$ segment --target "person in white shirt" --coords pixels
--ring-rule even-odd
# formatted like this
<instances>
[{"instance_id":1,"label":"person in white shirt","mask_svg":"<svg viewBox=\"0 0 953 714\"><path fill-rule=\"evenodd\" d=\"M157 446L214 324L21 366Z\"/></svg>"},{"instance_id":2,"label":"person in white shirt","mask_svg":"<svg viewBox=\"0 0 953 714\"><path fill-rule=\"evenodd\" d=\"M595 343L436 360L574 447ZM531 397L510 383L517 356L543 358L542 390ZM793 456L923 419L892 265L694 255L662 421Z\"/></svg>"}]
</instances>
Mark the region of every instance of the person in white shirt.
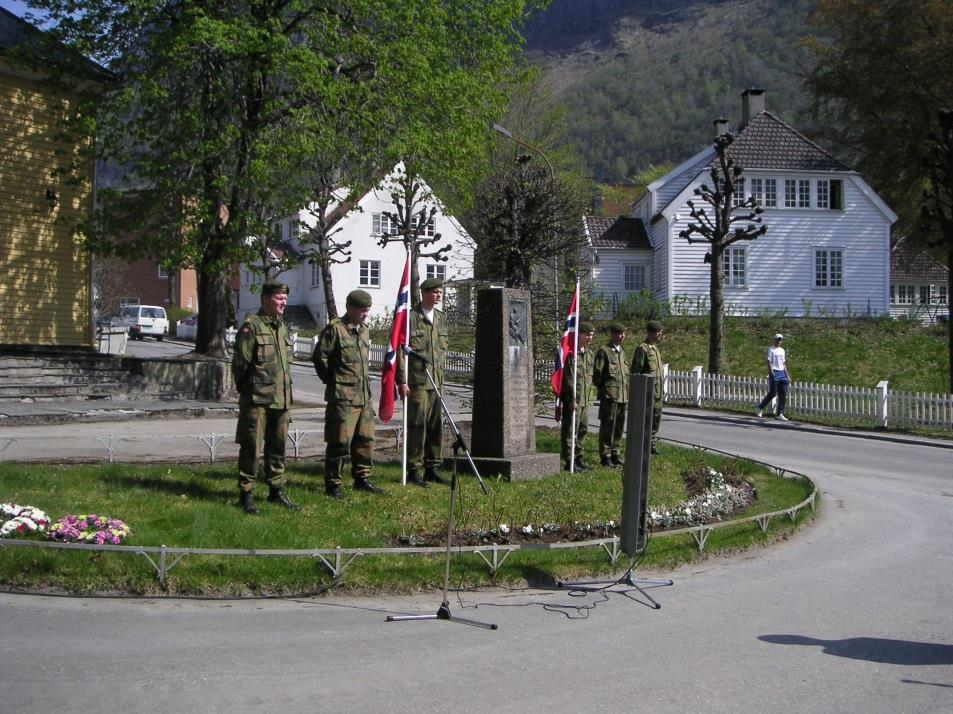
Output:
<instances>
[{"instance_id":1,"label":"person in white shirt","mask_svg":"<svg viewBox=\"0 0 953 714\"><path fill-rule=\"evenodd\" d=\"M784 414L787 392L791 379L787 365L786 352L781 345L784 338L781 333L776 333L773 339L773 345L768 348L766 357L768 369L769 392L758 405L757 416L763 418L763 412L767 405L777 396L777 403L776 416L779 420L788 421Z\"/></svg>"}]
</instances>

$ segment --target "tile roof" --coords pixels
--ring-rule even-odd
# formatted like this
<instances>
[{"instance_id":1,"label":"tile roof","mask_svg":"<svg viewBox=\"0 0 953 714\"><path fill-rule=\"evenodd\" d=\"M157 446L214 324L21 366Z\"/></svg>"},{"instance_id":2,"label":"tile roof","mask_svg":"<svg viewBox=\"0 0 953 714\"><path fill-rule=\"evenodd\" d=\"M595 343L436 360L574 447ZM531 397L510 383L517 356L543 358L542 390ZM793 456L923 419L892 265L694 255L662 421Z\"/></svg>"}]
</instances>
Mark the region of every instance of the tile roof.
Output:
<instances>
[{"instance_id":1,"label":"tile roof","mask_svg":"<svg viewBox=\"0 0 953 714\"><path fill-rule=\"evenodd\" d=\"M72 49L58 42L53 45L44 44L39 40L44 36L44 32L4 8L0 8L0 56L6 55L11 51L22 46L34 60L45 64L56 63L69 68L68 73L76 77L86 77L100 82L110 80L112 75L103 67Z\"/></svg>"},{"instance_id":2,"label":"tile roof","mask_svg":"<svg viewBox=\"0 0 953 714\"><path fill-rule=\"evenodd\" d=\"M829 153L768 111L759 112L743 129L737 132L728 154L745 169L769 169L807 171L850 171L849 167L839 161Z\"/></svg>"},{"instance_id":3,"label":"tile roof","mask_svg":"<svg viewBox=\"0 0 953 714\"><path fill-rule=\"evenodd\" d=\"M947 283L949 271L947 267L924 252L918 250L906 245L905 241L899 241L891 248L891 263L890 270L891 282L906 281L926 281Z\"/></svg>"},{"instance_id":4,"label":"tile roof","mask_svg":"<svg viewBox=\"0 0 953 714\"><path fill-rule=\"evenodd\" d=\"M584 219L586 227L594 248L639 249L652 250L644 225L641 219L624 216L612 217L605 217L585 216Z\"/></svg>"}]
</instances>

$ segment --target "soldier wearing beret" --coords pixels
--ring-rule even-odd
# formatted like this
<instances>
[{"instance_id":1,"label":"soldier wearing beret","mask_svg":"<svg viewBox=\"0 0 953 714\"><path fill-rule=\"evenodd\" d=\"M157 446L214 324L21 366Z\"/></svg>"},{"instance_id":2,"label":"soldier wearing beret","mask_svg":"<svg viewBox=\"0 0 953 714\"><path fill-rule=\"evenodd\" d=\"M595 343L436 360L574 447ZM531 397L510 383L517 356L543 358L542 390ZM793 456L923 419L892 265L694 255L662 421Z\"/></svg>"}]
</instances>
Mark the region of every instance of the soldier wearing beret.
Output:
<instances>
[{"instance_id":1,"label":"soldier wearing beret","mask_svg":"<svg viewBox=\"0 0 953 714\"><path fill-rule=\"evenodd\" d=\"M624 433L629 385L629 367L622 346L627 334L627 328L619 323L614 323L610 326L611 340L597 351L595 357L593 371L593 381L600 401L599 416L600 421L599 438L600 463L604 466L622 466L623 462L620 456L620 444Z\"/></svg>"},{"instance_id":2,"label":"soldier wearing beret","mask_svg":"<svg viewBox=\"0 0 953 714\"><path fill-rule=\"evenodd\" d=\"M634 352L631 369L631 374L651 374L654 378L653 383L654 397L651 450L652 454L659 454L657 436L662 415L663 387L663 378L662 359L657 344L663 333L663 327L661 323L651 319L646 325L646 336L644 341L640 343Z\"/></svg>"},{"instance_id":3,"label":"soldier wearing beret","mask_svg":"<svg viewBox=\"0 0 953 714\"><path fill-rule=\"evenodd\" d=\"M269 487L268 500L293 510L299 508L284 495L285 473L285 447L292 403L291 371L291 337L287 326L282 319L288 299L289 287L281 282L267 281L262 285L260 309L257 314L249 315L237 332L231 368L235 384L239 394L239 413L235 440L240 446L238 463L240 494L240 504L247 514L257 515L253 492L261 461L264 466L264 478Z\"/></svg>"},{"instance_id":4,"label":"soldier wearing beret","mask_svg":"<svg viewBox=\"0 0 953 714\"><path fill-rule=\"evenodd\" d=\"M438 471L442 463L443 424L438 392L442 391L444 382L444 366L448 344L447 322L444 313L436 307L442 298L443 281L437 278L429 278L420 283L421 302L410 311L409 346L416 353L426 358L427 362L410 357L405 374L403 360L399 360L396 380L401 398L405 400L408 417L407 455L408 469L407 482L426 488L428 482L446 483ZM436 385L436 392L427 375L428 369Z\"/></svg>"},{"instance_id":5,"label":"soldier wearing beret","mask_svg":"<svg viewBox=\"0 0 953 714\"><path fill-rule=\"evenodd\" d=\"M594 359L594 352L587 348L594 336L595 328L591 323L581 322L579 329L577 355L569 354L563 368L559 407L557 416L561 423L561 458L565 469L577 472L588 470L582 459L583 449L583 442L588 432L588 408L592 403L592 383ZM574 452L572 442L573 416L574 412L576 435ZM574 384L574 372L576 380Z\"/></svg>"},{"instance_id":6,"label":"soldier wearing beret","mask_svg":"<svg viewBox=\"0 0 953 714\"><path fill-rule=\"evenodd\" d=\"M328 496L338 500L343 499L341 487L345 461L350 458L354 489L377 493L383 492L369 480L372 468L374 437L374 413L371 395L369 361L370 337L366 322L372 303L371 295L362 290L355 290L347 295L345 316L331 320L322 332L312 357L316 373L326 385L325 399L326 403L325 432L326 449L325 464L325 489Z\"/></svg>"}]
</instances>

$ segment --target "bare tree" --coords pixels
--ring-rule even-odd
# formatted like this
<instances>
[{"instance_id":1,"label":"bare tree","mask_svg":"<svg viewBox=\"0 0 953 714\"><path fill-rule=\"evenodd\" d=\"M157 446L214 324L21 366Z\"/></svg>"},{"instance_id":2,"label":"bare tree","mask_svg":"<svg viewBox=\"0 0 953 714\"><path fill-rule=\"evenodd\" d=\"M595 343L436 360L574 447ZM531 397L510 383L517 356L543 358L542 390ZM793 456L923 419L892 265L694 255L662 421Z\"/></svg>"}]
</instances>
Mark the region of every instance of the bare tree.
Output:
<instances>
[{"instance_id":1,"label":"bare tree","mask_svg":"<svg viewBox=\"0 0 953 714\"><path fill-rule=\"evenodd\" d=\"M767 226L762 224L762 208L753 197L736 202L735 195L744 169L728 156L728 150L735 137L730 131L717 137L715 141L716 160L709 169L713 188L704 183L693 191L709 208L695 205L694 201L688 202L693 222L678 235L692 243L709 243L710 251L704 258L710 265L710 304L708 369L710 373L720 373L723 349L724 299L724 279L723 256L728 246L743 240L754 240L767 232Z\"/></svg>"},{"instance_id":2,"label":"bare tree","mask_svg":"<svg viewBox=\"0 0 953 714\"><path fill-rule=\"evenodd\" d=\"M411 256L411 268L410 283L411 303L414 307L420 303L418 260L422 258L429 258L437 262L448 262L447 254L453 249L450 243L438 248L435 245L443 236L434 230L434 218L438 210L434 204L435 198L421 181L416 178L410 170L405 170L394 177L394 184L390 196L396 211L383 213L390 223L390 230L381 232L379 244L383 247L392 242L401 242Z\"/></svg>"}]
</instances>

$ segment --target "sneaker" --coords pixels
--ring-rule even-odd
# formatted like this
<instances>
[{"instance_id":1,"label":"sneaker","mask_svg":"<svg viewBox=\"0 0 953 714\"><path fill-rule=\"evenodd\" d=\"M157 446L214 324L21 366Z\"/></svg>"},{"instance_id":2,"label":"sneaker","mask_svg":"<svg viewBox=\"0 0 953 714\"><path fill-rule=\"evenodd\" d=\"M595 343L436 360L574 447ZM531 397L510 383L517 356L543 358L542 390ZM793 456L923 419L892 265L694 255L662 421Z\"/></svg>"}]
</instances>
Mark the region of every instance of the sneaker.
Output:
<instances>
[{"instance_id":1,"label":"sneaker","mask_svg":"<svg viewBox=\"0 0 953 714\"><path fill-rule=\"evenodd\" d=\"M788 421L788 419L783 415L785 414L778 414L776 418L781 421Z\"/></svg>"},{"instance_id":2,"label":"sneaker","mask_svg":"<svg viewBox=\"0 0 953 714\"><path fill-rule=\"evenodd\" d=\"M763 409L761 409L759 408L756 413L757 417L762 418L763 418Z\"/></svg>"}]
</instances>

